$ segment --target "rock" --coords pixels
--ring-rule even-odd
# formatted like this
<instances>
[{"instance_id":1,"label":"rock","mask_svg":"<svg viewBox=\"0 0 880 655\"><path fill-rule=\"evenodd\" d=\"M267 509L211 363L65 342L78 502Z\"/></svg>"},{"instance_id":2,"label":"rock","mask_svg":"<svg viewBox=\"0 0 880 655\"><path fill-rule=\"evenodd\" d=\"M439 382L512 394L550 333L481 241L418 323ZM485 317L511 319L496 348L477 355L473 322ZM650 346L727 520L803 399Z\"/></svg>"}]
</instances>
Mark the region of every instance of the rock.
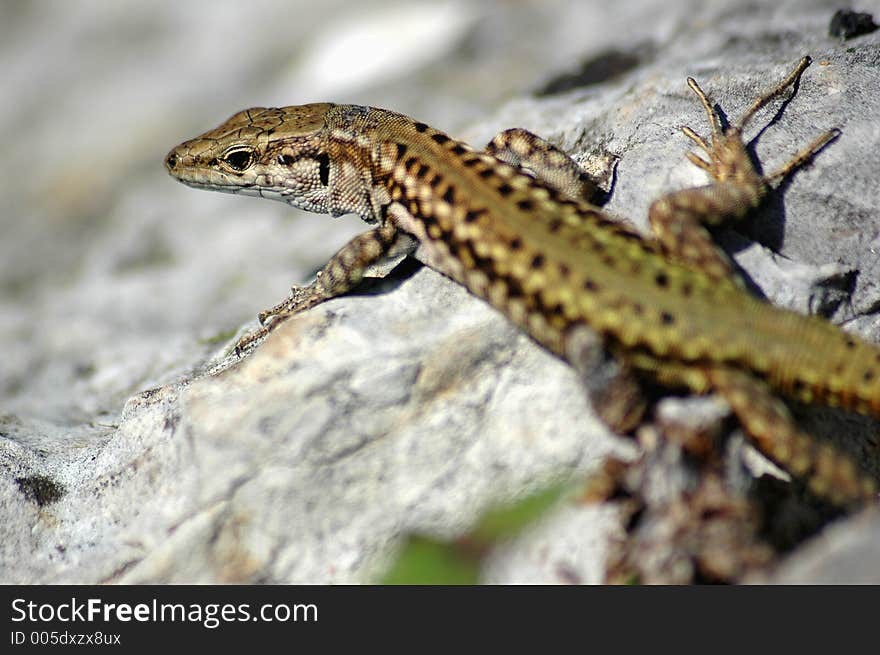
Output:
<instances>
[{"instance_id":1,"label":"rock","mask_svg":"<svg viewBox=\"0 0 880 655\"><path fill-rule=\"evenodd\" d=\"M771 575L755 576L747 581L765 584L811 584L815 585L832 584L880 584L880 568L876 567L880 559L880 514L874 509L831 525L819 536L806 543L790 556Z\"/></svg>"}]
</instances>

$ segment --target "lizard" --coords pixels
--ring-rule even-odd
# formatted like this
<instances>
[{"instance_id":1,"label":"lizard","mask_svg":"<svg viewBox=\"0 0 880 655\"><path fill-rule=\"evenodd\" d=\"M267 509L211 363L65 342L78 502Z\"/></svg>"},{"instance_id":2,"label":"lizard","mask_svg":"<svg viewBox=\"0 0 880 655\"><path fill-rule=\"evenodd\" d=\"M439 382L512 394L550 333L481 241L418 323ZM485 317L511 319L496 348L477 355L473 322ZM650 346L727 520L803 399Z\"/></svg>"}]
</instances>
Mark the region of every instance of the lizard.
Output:
<instances>
[{"instance_id":1,"label":"lizard","mask_svg":"<svg viewBox=\"0 0 880 655\"><path fill-rule=\"evenodd\" d=\"M645 409L641 380L723 397L757 449L804 483L815 494L843 507L877 500L877 482L844 452L800 430L783 399L834 406L880 417L880 349L817 316L806 316L775 306L749 292L731 259L714 243L708 228L745 217L783 181L839 135L839 129L827 130L771 174L760 174L743 141L743 130L754 115L797 83L812 60L805 56L781 81L751 104L738 120L725 124L693 77L686 80L707 114L711 135L708 141L688 126L680 129L706 156L690 152L685 156L712 178L708 185L665 193L649 207L651 238L610 217L591 201L598 187L564 151L522 128L506 129L480 151L404 114L372 107L323 103L241 110L218 127L171 149L164 162L171 176L192 187L277 199L304 210L335 215L355 213L372 227L343 246L308 285L293 288L288 298L258 315L262 328L238 341L234 351L241 355L286 318L356 288L370 266L416 252L420 259L495 307L542 346L567 361L578 372L600 416L615 430L626 431L639 423Z\"/></svg>"}]
</instances>

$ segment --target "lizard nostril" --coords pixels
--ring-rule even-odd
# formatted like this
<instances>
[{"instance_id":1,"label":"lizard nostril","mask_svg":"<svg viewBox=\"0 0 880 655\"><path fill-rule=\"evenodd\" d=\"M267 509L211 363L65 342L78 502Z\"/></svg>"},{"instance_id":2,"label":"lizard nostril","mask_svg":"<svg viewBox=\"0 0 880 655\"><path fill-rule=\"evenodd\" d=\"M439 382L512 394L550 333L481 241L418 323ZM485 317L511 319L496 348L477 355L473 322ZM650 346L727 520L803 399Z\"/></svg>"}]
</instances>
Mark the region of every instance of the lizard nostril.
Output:
<instances>
[{"instance_id":1,"label":"lizard nostril","mask_svg":"<svg viewBox=\"0 0 880 655\"><path fill-rule=\"evenodd\" d=\"M173 169L177 166L178 160L175 154L170 154L166 159L166 165L169 170Z\"/></svg>"}]
</instances>

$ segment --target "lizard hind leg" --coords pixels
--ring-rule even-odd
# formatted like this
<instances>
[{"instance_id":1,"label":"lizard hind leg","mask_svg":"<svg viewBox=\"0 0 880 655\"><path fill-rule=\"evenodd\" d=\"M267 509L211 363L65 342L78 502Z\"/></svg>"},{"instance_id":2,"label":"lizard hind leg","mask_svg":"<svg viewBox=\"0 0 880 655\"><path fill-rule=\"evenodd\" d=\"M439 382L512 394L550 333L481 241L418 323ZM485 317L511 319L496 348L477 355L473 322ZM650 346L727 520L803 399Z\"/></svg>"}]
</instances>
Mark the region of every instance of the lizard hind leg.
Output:
<instances>
[{"instance_id":1,"label":"lizard hind leg","mask_svg":"<svg viewBox=\"0 0 880 655\"><path fill-rule=\"evenodd\" d=\"M773 394L766 383L745 372L723 367L708 368L706 373L712 387L723 396L758 449L797 478L803 479L813 493L841 506L856 506L876 499L877 483L859 468L853 459L828 443L820 442L798 429L785 404Z\"/></svg>"},{"instance_id":2,"label":"lizard hind leg","mask_svg":"<svg viewBox=\"0 0 880 655\"><path fill-rule=\"evenodd\" d=\"M802 165L838 135L838 130L831 130L821 135L780 168L768 175L761 175L757 170L742 139L742 130L757 112L796 83L811 61L805 56L782 81L754 101L738 120L724 127L710 100L693 78L688 78L688 85L696 95L705 111L711 130L710 140L705 139L688 126L681 130L704 154L706 158L692 152L687 153L688 160L711 175L712 184L670 193L654 202L649 211L649 220L656 238L669 256L701 270L717 281L732 280L741 286L742 282L726 254L716 246L705 226L718 226L732 219L740 219L759 205L772 186Z\"/></svg>"},{"instance_id":3,"label":"lizard hind leg","mask_svg":"<svg viewBox=\"0 0 880 655\"><path fill-rule=\"evenodd\" d=\"M568 330L565 336L565 358L580 376L594 410L601 420L615 432L625 433L635 428L641 421L647 406L647 400L634 373L622 359L609 352L600 336L585 325L575 325Z\"/></svg>"}]
</instances>

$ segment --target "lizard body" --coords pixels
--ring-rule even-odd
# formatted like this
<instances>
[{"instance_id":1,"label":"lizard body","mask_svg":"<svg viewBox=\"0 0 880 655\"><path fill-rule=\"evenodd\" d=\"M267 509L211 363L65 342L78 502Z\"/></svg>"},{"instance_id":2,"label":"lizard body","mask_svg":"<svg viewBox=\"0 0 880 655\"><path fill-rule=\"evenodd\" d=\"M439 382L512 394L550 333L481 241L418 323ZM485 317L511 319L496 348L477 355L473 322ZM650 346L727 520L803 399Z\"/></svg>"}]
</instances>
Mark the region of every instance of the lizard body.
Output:
<instances>
[{"instance_id":1,"label":"lizard body","mask_svg":"<svg viewBox=\"0 0 880 655\"><path fill-rule=\"evenodd\" d=\"M311 211L334 214L355 213L376 227L352 240L335 255L311 285L294 289L292 297L260 315L261 323L290 315L353 289L371 264L415 250L432 266L489 302L544 346L586 373L596 355L593 334L613 357L615 383L593 392L594 400L611 408L602 415L618 428L631 426L641 415L630 378L637 374L702 393L715 390L724 396L760 449L795 474L806 479L815 492L845 504L874 496L876 486L846 456L800 432L773 391L801 401L828 404L880 416L880 349L816 317L806 317L771 305L747 293L725 254L715 247L703 226L742 216L760 203L774 181L787 175L837 135L827 132L771 176L758 175L743 145L740 131L751 115L794 83L810 62L806 57L784 81L757 101L737 123L723 130L704 93L690 80L713 125L711 143L685 127L685 134L706 152L710 162L690 153L689 158L715 178L711 185L665 195L652 205L649 215L656 239L649 240L604 215L588 198L595 188L572 160L551 145L520 129L503 132L482 152L399 113L368 107L324 103L282 108L254 108L237 113L219 127L177 147L165 158L169 173L190 186L274 198ZM281 321L275 320L239 345L247 346Z\"/></svg>"}]
</instances>

